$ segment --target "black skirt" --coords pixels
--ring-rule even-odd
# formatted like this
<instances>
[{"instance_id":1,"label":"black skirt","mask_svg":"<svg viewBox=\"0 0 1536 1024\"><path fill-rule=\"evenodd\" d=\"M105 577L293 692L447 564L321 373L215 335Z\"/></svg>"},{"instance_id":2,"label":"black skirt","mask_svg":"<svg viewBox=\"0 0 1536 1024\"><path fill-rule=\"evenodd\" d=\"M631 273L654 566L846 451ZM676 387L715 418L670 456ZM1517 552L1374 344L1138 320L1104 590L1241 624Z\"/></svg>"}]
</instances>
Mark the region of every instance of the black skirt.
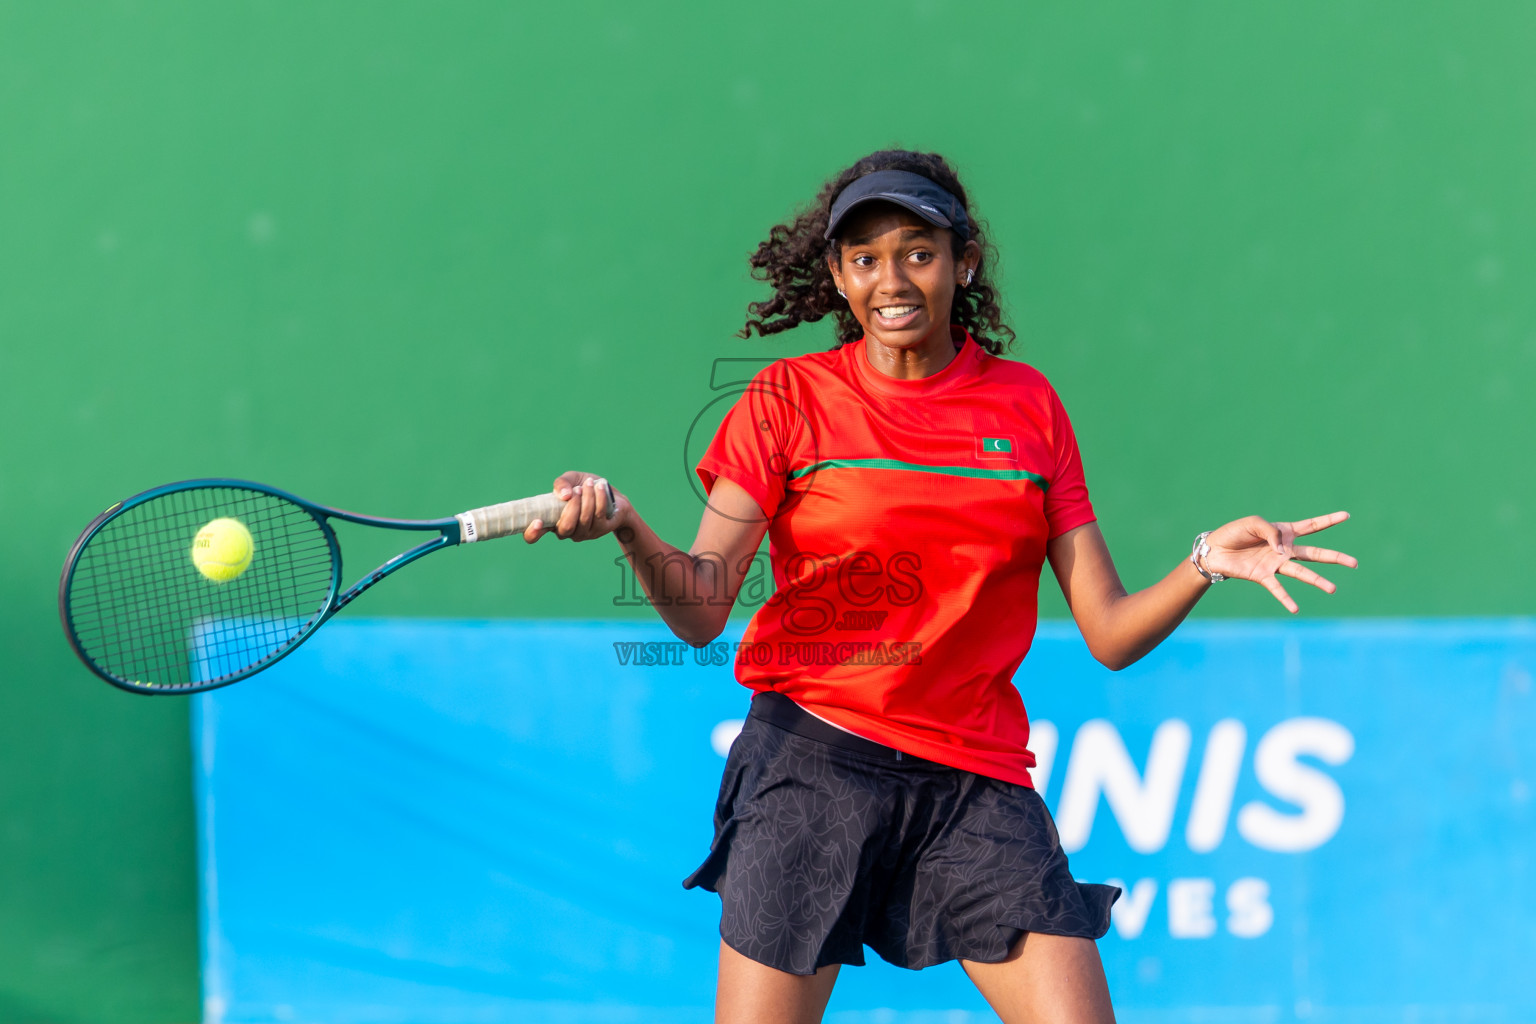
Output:
<instances>
[{"instance_id":1,"label":"black skirt","mask_svg":"<svg viewBox=\"0 0 1536 1024\"><path fill-rule=\"evenodd\" d=\"M863 965L865 944L891 964L915 970L958 958L982 962L1001 962L1026 931L1099 939L1107 931L1117 888L1074 881L1047 808L1033 789L926 761L847 734L809 715L776 693L755 696L751 714L730 751L715 813L715 837L708 858L683 884L718 892L722 901L721 936L733 949L769 967L804 976L828 964Z\"/></svg>"}]
</instances>

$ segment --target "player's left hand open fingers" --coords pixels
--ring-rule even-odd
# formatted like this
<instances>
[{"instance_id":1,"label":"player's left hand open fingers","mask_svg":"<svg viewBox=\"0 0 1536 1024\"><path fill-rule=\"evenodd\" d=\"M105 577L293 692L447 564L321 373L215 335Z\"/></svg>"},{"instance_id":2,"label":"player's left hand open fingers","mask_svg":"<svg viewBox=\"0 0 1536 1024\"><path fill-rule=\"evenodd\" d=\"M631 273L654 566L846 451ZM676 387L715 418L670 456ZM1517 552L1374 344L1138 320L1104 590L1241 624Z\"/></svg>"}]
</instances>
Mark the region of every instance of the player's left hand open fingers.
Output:
<instances>
[{"instance_id":1,"label":"player's left hand open fingers","mask_svg":"<svg viewBox=\"0 0 1536 1024\"><path fill-rule=\"evenodd\" d=\"M1257 581L1263 586L1293 615L1299 611L1299 607L1273 575Z\"/></svg>"},{"instance_id":2,"label":"player's left hand open fingers","mask_svg":"<svg viewBox=\"0 0 1536 1024\"><path fill-rule=\"evenodd\" d=\"M1277 573L1317 587L1330 595L1336 591L1336 585L1312 570L1293 562L1286 562L1277 569Z\"/></svg>"},{"instance_id":3,"label":"player's left hand open fingers","mask_svg":"<svg viewBox=\"0 0 1536 1024\"><path fill-rule=\"evenodd\" d=\"M1297 536L1302 536L1318 532L1343 522L1350 518L1349 513L1341 511L1325 515L1313 517L1288 524Z\"/></svg>"},{"instance_id":4,"label":"player's left hand open fingers","mask_svg":"<svg viewBox=\"0 0 1536 1024\"><path fill-rule=\"evenodd\" d=\"M1290 524L1274 523L1258 516L1247 516L1225 524L1210 532L1208 542L1216 559L1220 560L1229 555L1243 557L1253 555L1255 547L1265 547L1277 555L1288 557L1287 545L1293 536L1287 532Z\"/></svg>"},{"instance_id":5,"label":"player's left hand open fingers","mask_svg":"<svg viewBox=\"0 0 1536 1024\"><path fill-rule=\"evenodd\" d=\"M1298 545L1294 547L1292 557L1301 560L1322 563L1336 564L1355 569L1358 565L1357 558L1335 550L1304 545Z\"/></svg>"}]
</instances>

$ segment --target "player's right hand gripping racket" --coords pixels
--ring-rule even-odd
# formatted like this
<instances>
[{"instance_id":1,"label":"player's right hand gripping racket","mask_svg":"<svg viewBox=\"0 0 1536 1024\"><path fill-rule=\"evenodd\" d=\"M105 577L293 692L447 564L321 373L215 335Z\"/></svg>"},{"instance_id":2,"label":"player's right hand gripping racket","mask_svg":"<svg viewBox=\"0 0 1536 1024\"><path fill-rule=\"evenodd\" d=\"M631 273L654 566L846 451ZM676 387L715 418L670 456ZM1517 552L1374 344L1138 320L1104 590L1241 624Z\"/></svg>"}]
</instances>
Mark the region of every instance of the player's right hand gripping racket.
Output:
<instances>
[{"instance_id":1,"label":"player's right hand gripping racket","mask_svg":"<svg viewBox=\"0 0 1536 1024\"><path fill-rule=\"evenodd\" d=\"M242 480L206 479L163 485L114 505L89 524L72 547L63 569L59 593L60 614L68 641L84 663L108 682L134 693L187 694L230 684L274 664L364 591L403 566L442 548L521 533L535 519L553 525L566 504L554 492L486 507L438 520L403 520L372 517L321 506L272 487ZM346 591L341 591L342 558L331 518L391 530L437 533L434 537L389 559ZM607 516L615 514L611 489L607 491Z\"/></svg>"}]
</instances>

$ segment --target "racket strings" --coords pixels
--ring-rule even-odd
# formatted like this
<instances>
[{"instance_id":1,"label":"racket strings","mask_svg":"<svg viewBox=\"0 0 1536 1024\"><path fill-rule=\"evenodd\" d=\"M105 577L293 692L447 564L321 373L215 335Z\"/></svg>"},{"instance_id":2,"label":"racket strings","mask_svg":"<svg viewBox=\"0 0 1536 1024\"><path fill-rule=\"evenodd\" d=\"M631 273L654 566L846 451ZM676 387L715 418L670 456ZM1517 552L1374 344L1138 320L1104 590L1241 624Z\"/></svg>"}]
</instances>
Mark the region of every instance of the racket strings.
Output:
<instances>
[{"instance_id":1,"label":"racket strings","mask_svg":"<svg viewBox=\"0 0 1536 1024\"><path fill-rule=\"evenodd\" d=\"M205 487L168 493L127 510L102 526L78 555L67 598L70 621L81 650L99 669L126 683L169 689L207 686L246 671L278 655L307 632L325 608L336 571L330 543L322 525L306 509L271 494L232 487ZM238 519L252 536L250 565L225 583L204 577L192 560L193 541L204 526L216 518Z\"/></svg>"}]
</instances>

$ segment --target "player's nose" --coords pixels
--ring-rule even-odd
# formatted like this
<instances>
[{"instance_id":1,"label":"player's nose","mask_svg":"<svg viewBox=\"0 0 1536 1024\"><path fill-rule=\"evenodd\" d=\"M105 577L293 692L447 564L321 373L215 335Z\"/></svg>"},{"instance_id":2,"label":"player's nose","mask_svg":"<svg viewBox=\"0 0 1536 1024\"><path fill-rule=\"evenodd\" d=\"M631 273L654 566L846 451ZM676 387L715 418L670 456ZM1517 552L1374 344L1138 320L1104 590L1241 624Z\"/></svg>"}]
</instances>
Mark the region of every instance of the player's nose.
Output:
<instances>
[{"instance_id":1,"label":"player's nose","mask_svg":"<svg viewBox=\"0 0 1536 1024\"><path fill-rule=\"evenodd\" d=\"M888 260L883 262L876 284L876 294L882 297L894 298L903 297L910 292L910 281L899 261Z\"/></svg>"}]
</instances>

